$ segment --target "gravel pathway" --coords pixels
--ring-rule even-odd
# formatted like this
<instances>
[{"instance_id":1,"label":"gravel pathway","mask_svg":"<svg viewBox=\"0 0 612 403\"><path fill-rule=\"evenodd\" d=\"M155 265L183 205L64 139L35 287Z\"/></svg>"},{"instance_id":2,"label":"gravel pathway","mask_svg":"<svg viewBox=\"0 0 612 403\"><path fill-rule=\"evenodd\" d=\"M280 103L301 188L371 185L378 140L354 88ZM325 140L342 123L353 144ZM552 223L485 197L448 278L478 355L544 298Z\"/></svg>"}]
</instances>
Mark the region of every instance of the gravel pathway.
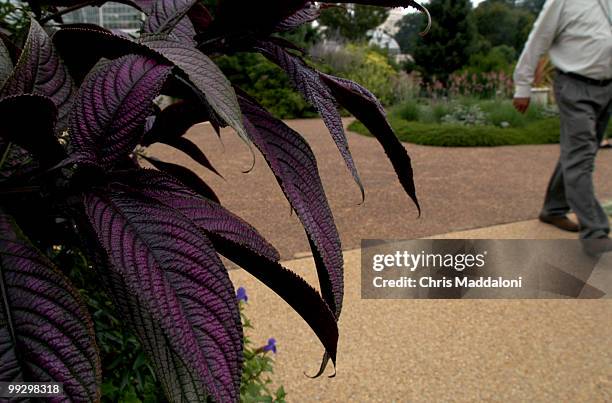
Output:
<instances>
[{"instance_id":1,"label":"gravel pathway","mask_svg":"<svg viewBox=\"0 0 612 403\"><path fill-rule=\"evenodd\" d=\"M302 134L310 144L317 158L322 179L341 237L344 251L357 248L362 238L414 238L529 219L537 216L549 176L556 162L559 151L557 145L516 146L487 148L446 148L406 145L413 160L418 191L423 211L421 218L417 218L417 211L401 188L389 162L375 139L349 133L349 144L366 190L366 201L361 205L360 194L322 121L317 119L289 121L289 125ZM220 142L208 125L197 125L187 136L201 147L225 179L221 179L200 166L183 154L169 147L156 145L150 153L168 161L178 162L189 167L206 179L220 197L223 204L252 224L279 249L284 260L305 254L309 249L304 232L295 214L291 214L289 205L261 155L253 148L256 155L255 166L249 173L242 173L251 166L252 158L249 150L231 130L223 130ZM600 152L595 175L597 189L602 200L612 200L612 151L607 150Z\"/></svg>"}]
</instances>

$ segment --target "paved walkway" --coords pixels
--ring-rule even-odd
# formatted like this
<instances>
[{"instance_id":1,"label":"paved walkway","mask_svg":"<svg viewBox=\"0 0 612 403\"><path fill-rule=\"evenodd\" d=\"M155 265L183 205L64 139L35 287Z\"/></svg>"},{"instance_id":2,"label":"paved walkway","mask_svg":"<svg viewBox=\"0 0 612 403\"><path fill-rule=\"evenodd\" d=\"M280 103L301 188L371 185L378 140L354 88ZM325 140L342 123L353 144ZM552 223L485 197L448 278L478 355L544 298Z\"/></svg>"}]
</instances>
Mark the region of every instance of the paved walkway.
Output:
<instances>
[{"instance_id":1,"label":"paved walkway","mask_svg":"<svg viewBox=\"0 0 612 403\"><path fill-rule=\"evenodd\" d=\"M279 297L241 269L229 272L234 283L246 288L250 298L246 312L256 327L250 334L251 338L263 344L268 337L275 337L279 343L274 380L285 387L290 402L467 402L482 401L517 402L612 402L612 339L609 326L612 309L610 300L365 300L360 298L360 250L345 251L345 300L341 319L337 374L335 378L308 379L303 373L314 374L318 367L321 348L311 330ZM436 238L505 238L504 233L510 238L566 238L572 235L533 220L440 235ZM316 285L314 262L307 257L283 263ZM612 255L598 263L607 267L612 266Z\"/></svg>"},{"instance_id":2,"label":"paved walkway","mask_svg":"<svg viewBox=\"0 0 612 403\"><path fill-rule=\"evenodd\" d=\"M418 220L416 210L403 192L382 149L374 139L349 133L349 144L366 190L366 201L361 205L359 190L352 180L329 134L320 120L290 120L290 125L304 135L316 154L323 181L345 250L357 248L362 238L415 238L461 230L531 219L537 216L548 179L558 156L558 146L552 145L485 148L444 148L410 145L406 146L413 159L418 190L424 214ZM307 251L309 247L302 228L295 214L291 214L289 206L263 158L255 149L257 155L254 169L246 174L241 172L250 168L251 154L234 133L226 130L222 134L223 145L208 125L200 125L191 130L189 137L205 150L206 154L225 178L221 179L198 165L183 154L165 146L155 146L151 154L188 166L207 180L219 195L225 206L251 223L279 249L283 258L288 259ZM612 151L607 150L600 153L595 175L597 191L602 199L612 200Z\"/></svg>"}]
</instances>

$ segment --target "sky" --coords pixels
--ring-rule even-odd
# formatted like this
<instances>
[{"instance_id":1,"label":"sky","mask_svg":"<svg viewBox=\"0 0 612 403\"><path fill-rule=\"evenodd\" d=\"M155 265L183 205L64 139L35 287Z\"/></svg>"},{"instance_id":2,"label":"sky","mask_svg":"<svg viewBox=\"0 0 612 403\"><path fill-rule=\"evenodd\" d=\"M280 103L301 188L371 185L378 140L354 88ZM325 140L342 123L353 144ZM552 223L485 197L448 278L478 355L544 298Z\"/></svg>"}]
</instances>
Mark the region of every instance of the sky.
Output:
<instances>
[{"instance_id":1,"label":"sky","mask_svg":"<svg viewBox=\"0 0 612 403\"><path fill-rule=\"evenodd\" d=\"M405 14L411 12L415 12L414 9L410 8L405 8L407 9L397 9L403 14ZM477 5L485 0L471 0L473 7L479 6ZM429 1L418 1L424 4L428 2Z\"/></svg>"}]
</instances>

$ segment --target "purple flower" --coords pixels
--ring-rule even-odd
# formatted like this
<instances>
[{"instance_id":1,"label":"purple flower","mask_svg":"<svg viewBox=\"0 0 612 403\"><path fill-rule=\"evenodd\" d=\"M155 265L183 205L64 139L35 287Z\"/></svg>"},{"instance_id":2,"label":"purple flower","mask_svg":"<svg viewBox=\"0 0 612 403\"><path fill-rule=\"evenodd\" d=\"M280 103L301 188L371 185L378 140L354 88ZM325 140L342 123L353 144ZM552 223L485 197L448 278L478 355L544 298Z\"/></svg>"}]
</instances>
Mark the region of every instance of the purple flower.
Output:
<instances>
[{"instance_id":1,"label":"purple flower","mask_svg":"<svg viewBox=\"0 0 612 403\"><path fill-rule=\"evenodd\" d=\"M236 297L238 301L244 301L245 303L248 302L248 296L244 287L239 287L236 293Z\"/></svg>"},{"instance_id":2,"label":"purple flower","mask_svg":"<svg viewBox=\"0 0 612 403\"><path fill-rule=\"evenodd\" d=\"M268 343L267 345L263 347L263 351L266 352L272 351L275 355L277 351L276 342L277 341L273 338L270 338L269 340L268 338Z\"/></svg>"}]
</instances>

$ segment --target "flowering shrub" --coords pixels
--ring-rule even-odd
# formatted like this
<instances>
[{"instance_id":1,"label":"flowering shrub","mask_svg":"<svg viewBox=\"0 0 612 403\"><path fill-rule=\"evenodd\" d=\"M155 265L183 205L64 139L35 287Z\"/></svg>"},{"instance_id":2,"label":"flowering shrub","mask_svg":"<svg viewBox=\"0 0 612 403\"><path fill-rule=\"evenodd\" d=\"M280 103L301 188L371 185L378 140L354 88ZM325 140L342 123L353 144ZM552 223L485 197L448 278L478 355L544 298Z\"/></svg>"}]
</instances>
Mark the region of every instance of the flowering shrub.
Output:
<instances>
[{"instance_id":1,"label":"flowering shrub","mask_svg":"<svg viewBox=\"0 0 612 403\"><path fill-rule=\"evenodd\" d=\"M61 25L61 13L91 4L77 0L46 0L32 3L34 13L25 44L5 38L0 41L0 275L0 381L63 382L65 400L81 402L101 400L102 364L91 316L71 276L69 261L53 258L55 250L72 257L82 253L96 289L106 294L117 317L137 338L168 401L238 401L244 362L243 328L234 290L219 254L235 262L279 294L310 325L325 349L320 372L336 359L339 320L343 298L343 259L339 238L318 172L316 159L305 140L224 77L211 57L240 51L260 53L280 67L303 97L320 113L356 182L363 188L349 149L338 110L339 103L369 128L386 151L404 189L418 206L410 159L386 119L382 106L368 90L353 82L316 71L306 64L298 47L273 34L291 30L318 17L320 7L307 0L273 1L262 7L260 3L218 0L213 17L204 3L186 0L125 0L146 14L140 34L134 39L91 24ZM182 135L194 124L206 121L218 130L229 125L248 145L259 149L305 229L315 258L321 294L281 264L278 252L252 226L224 208L209 185L185 167L146 156L145 149L153 143L163 143L182 151L215 173L204 152ZM411 0L357 1L384 6L419 6ZM153 102L162 95L175 101L162 110ZM144 159L157 169L143 168Z\"/></svg>"},{"instance_id":2,"label":"flowering shrub","mask_svg":"<svg viewBox=\"0 0 612 403\"><path fill-rule=\"evenodd\" d=\"M391 105L409 96L414 82L411 77L404 72L395 70L385 55L369 46L338 41L317 44L311 50L312 57L328 66L330 71L338 75L354 81L366 87L385 105Z\"/></svg>"},{"instance_id":3,"label":"flowering shrub","mask_svg":"<svg viewBox=\"0 0 612 403\"><path fill-rule=\"evenodd\" d=\"M435 80L431 83L423 84L423 89L427 96L434 98L447 97L452 98L464 96L468 96L484 98L490 98L494 97L503 98L510 98L513 96L514 86L511 75L503 71L496 72L470 73L466 71L451 74L446 84L440 81Z\"/></svg>"}]
</instances>

